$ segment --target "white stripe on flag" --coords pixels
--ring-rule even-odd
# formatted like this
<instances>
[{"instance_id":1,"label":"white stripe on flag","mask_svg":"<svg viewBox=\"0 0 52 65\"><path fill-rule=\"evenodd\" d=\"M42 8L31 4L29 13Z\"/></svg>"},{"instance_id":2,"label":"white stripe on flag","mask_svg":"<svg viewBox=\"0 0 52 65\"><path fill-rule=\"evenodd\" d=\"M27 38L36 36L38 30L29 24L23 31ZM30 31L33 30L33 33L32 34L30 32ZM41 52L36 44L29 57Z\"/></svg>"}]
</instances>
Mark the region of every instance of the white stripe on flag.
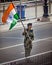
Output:
<instances>
[{"instance_id":1,"label":"white stripe on flag","mask_svg":"<svg viewBox=\"0 0 52 65\"><path fill-rule=\"evenodd\" d=\"M7 21L7 23L12 23L14 19L14 15L16 14L15 8L14 10L13 8L9 15Z\"/></svg>"}]
</instances>

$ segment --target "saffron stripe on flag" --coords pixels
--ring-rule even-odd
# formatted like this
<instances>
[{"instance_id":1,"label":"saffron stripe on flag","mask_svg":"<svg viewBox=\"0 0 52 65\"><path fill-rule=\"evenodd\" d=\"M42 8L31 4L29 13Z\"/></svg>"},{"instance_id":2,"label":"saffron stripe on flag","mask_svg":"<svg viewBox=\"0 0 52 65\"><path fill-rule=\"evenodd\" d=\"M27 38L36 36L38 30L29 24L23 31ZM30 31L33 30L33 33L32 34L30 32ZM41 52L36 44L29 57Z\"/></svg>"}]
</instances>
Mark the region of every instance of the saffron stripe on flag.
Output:
<instances>
[{"instance_id":1,"label":"saffron stripe on flag","mask_svg":"<svg viewBox=\"0 0 52 65\"><path fill-rule=\"evenodd\" d=\"M14 7L13 3L11 3L8 7L3 14L2 18L2 22L5 23L6 23L6 21L8 17L10 12Z\"/></svg>"}]
</instances>

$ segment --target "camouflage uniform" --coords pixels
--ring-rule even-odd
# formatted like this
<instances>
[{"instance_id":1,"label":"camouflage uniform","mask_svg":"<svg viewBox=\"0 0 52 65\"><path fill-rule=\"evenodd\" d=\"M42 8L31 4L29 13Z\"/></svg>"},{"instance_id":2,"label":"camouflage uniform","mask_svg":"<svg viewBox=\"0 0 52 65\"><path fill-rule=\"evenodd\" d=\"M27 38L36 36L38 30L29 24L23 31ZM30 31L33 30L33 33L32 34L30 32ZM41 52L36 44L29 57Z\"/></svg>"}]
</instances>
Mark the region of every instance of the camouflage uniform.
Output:
<instances>
[{"instance_id":1,"label":"camouflage uniform","mask_svg":"<svg viewBox=\"0 0 52 65\"><path fill-rule=\"evenodd\" d=\"M25 57L30 56L30 54L32 47L32 40L34 40L34 37L33 30L30 30L26 29L27 33L25 32L23 32L23 35L25 35L24 43L25 51ZM29 35L29 37L27 36ZM28 38L30 37L30 39ZM28 32L28 35L27 34Z\"/></svg>"}]
</instances>

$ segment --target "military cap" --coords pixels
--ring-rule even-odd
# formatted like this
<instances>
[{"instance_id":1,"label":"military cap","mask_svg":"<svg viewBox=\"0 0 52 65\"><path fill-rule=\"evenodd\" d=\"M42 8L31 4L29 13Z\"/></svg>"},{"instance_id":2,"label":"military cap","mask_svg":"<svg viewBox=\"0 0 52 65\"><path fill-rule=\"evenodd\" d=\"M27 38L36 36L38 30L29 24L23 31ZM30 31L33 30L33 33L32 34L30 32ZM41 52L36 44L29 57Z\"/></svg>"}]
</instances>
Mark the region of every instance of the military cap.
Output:
<instances>
[{"instance_id":1,"label":"military cap","mask_svg":"<svg viewBox=\"0 0 52 65\"><path fill-rule=\"evenodd\" d=\"M32 23L28 23L27 26L31 26L30 25L32 26Z\"/></svg>"}]
</instances>

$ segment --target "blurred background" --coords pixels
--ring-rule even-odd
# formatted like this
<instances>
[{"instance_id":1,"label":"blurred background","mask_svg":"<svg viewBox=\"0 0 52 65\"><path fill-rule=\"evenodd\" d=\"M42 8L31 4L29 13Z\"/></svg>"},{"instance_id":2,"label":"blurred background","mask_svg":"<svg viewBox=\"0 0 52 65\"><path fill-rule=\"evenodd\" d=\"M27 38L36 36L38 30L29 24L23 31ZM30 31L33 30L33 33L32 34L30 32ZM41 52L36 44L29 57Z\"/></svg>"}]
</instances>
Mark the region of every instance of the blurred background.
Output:
<instances>
[{"instance_id":1,"label":"blurred background","mask_svg":"<svg viewBox=\"0 0 52 65\"><path fill-rule=\"evenodd\" d=\"M32 61L33 65L52 65L52 0L47 0L48 11L48 15L50 16L48 16L50 19L50 21L46 22L47 21L41 22L36 20L39 18L40 20L43 16L44 12L44 8L43 8L45 4L44 1L47 1L45 0L0 0L0 65L30 65L31 61L29 64L24 63L25 57L24 43L23 42L24 37L22 35L23 29L24 31L23 27L19 21L16 26L10 31L9 30L9 25L7 23L5 24L2 23L2 16L4 12L7 8L8 6L11 2L14 3L15 8L16 12L20 13L19 12L19 10L22 14L21 15L21 19L25 26L25 28L30 21L33 25L34 34L35 38L33 42L33 46L31 54L31 56L27 58L30 58L33 62ZM20 7L18 10L19 5L23 6L22 7L22 10Z\"/></svg>"},{"instance_id":2,"label":"blurred background","mask_svg":"<svg viewBox=\"0 0 52 65\"><path fill-rule=\"evenodd\" d=\"M43 16L43 11L44 13L43 8L44 4L44 0L21 0L21 5L25 6L24 7L24 9L23 7L24 11L23 15L25 18L26 19L37 19L39 16L39 18ZM4 11L4 9L5 11L8 6L10 2L13 2L15 6L15 7L17 11L17 9L16 5L17 7L20 3L20 0L0 0L0 20L2 19L2 15ZM48 5L48 12L51 17L52 13L52 0L49 0L47 1ZM21 9L20 8L20 10L21 10ZM33 11L33 12L32 13L32 11ZM1 21L0 22L1 24Z\"/></svg>"}]
</instances>

